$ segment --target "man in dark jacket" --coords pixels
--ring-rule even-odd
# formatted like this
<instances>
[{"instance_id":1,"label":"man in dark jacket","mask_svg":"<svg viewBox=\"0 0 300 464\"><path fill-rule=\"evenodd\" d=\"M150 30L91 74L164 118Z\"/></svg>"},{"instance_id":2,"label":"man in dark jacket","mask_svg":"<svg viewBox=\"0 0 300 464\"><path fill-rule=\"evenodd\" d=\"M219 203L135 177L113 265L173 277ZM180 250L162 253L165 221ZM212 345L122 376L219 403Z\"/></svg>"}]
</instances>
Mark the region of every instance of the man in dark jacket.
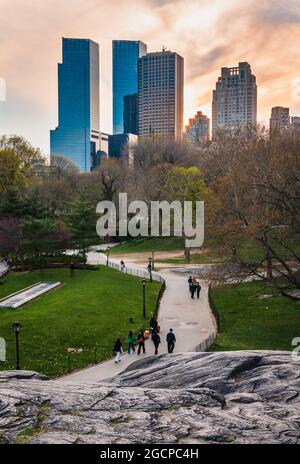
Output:
<instances>
[{"instance_id":1,"label":"man in dark jacket","mask_svg":"<svg viewBox=\"0 0 300 464\"><path fill-rule=\"evenodd\" d=\"M155 355L159 354L158 353L158 349L159 345L161 342L159 334L154 330L152 333L152 339L155 349Z\"/></svg>"},{"instance_id":2,"label":"man in dark jacket","mask_svg":"<svg viewBox=\"0 0 300 464\"><path fill-rule=\"evenodd\" d=\"M176 340L175 333L174 335L172 327L166 337L168 348L168 353L173 353L174 348Z\"/></svg>"}]
</instances>

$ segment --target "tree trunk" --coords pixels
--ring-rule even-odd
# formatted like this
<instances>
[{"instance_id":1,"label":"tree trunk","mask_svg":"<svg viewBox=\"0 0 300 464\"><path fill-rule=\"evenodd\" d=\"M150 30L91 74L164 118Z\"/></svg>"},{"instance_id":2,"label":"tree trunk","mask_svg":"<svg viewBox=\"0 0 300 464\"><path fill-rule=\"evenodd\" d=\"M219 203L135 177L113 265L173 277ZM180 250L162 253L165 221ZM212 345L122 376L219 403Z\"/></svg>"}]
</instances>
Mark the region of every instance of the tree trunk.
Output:
<instances>
[{"instance_id":1,"label":"tree trunk","mask_svg":"<svg viewBox=\"0 0 300 464\"><path fill-rule=\"evenodd\" d=\"M184 252L185 263L188 264L189 264L191 260L190 253L190 249L189 247L185 247Z\"/></svg>"},{"instance_id":2,"label":"tree trunk","mask_svg":"<svg viewBox=\"0 0 300 464\"><path fill-rule=\"evenodd\" d=\"M263 243L265 250L266 256L267 274L267 279L269 280L273 280L273 268L272 259L270 251L268 241L268 239L265 235L264 237Z\"/></svg>"},{"instance_id":3,"label":"tree trunk","mask_svg":"<svg viewBox=\"0 0 300 464\"><path fill-rule=\"evenodd\" d=\"M83 254L84 268L86 268L86 247L83 247Z\"/></svg>"}]
</instances>

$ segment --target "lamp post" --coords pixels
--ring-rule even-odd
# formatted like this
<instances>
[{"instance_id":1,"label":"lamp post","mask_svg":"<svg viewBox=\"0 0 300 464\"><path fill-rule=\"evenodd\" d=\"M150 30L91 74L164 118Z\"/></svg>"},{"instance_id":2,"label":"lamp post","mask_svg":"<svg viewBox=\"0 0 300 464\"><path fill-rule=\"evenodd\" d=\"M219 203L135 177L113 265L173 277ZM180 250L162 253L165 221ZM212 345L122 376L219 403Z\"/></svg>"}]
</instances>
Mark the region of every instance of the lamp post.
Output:
<instances>
[{"instance_id":1,"label":"lamp post","mask_svg":"<svg viewBox=\"0 0 300 464\"><path fill-rule=\"evenodd\" d=\"M154 272L154 250L152 250L152 269Z\"/></svg>"},{"instance_id":2,"label":"lamp post","mask_svg":"<svg viewBox=\"0 0 300 464\"><path fill-rule=\"evenodd\" d=\"M143 317L146 318L146 309L145 294L146 280L144 279L142 280L143 294Z\"/></svg>"},{"instance_id":3,"label":"lamp post","mask_svg":"<svg viewBox=\"0 0 300 464\"><path fill-rule=\"evenodd\" d=\"M19 370L21 369L20 365L19 354L19 334L21 329L21 325L18 320L12 326L15 333L16 339L16 369Z\"/></svg>"},{"instance_id":4,"label":"lamp post","mask_svg":"<svg viewBox=\"0 0 300 464\"><path fill-rule=\"evenodd\" d=\"M109 263L109 250L110 252L109 246L106 250L107 258L107 263L106 263L108 267Z\"/></svg>"}]
</instances>

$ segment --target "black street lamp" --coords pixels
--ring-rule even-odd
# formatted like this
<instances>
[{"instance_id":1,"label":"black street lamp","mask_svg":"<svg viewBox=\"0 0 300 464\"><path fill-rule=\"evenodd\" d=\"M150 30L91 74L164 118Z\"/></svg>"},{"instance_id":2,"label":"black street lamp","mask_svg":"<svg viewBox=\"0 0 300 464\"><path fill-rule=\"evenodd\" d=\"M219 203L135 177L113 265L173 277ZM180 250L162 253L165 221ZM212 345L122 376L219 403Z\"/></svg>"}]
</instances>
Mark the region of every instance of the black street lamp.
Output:
<instances>
[{"instance_id":1,"label":"black street lamp","mask_svg":"<svg viewBox=\"0 0 300 464\"><path fill-rule=\"evenodd\" d=\"M146 309L145 294L146 280L144 279L142 280L143 292L143 317L146 318Z\"/></svg>"},{"instance_id":2,"label":"black street lamp","mask_svg":"<svg viewBox=\"0 0 300 464\"><path fill-rule=\"evenodd\" d=\"M109 246L106 250L107 258L107 263L106 263L108 267L109 265L109 253L110 251Z\"/></svg>"},{"instance_id":3,"label":"black street lamp","mask_svg":"<svg viewBox=\"0 0 300 464\"><path fill-rule=\"evenodd\" d=\"M12 326L16 336L16 369L19 370L21 369L20 365L19 354L19 334L21 329L21 325L18 320Z\"/></svg>"},{"instance_id":4,"label":"black street lamp","mask_svg":"<svg viewBox=\"0 0 300 464\"><path fill-rule=\"evenodd\" d=\"M154 250L152 250L152 269L154 272Z\"/></svg>"}]
</instances>

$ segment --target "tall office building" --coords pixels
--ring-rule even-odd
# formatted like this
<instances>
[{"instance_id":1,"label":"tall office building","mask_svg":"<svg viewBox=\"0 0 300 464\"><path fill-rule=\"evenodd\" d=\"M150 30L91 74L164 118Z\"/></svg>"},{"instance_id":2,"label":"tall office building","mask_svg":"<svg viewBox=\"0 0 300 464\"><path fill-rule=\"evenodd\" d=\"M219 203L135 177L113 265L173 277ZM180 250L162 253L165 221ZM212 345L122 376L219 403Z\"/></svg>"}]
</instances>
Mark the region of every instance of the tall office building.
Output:
<instances>
[{"instance_id":1,"label":"tall office building","mask_svg":"<svg viewBox=\"0 0 300 464\"><path fill-rule=\"evenodd\" d=\"M124 97L130 95L136 94L138 90L138 59L147 53L147 45L140 41L118 40L114 40L113 43L113 119L113 134L120 134L125 132L123 120L124 106Z\"/></svg>"},{"instance_id":2,"label":"tall office building","mask_svg":"<svg viewBox=\"0 0 300 464\"><path fill-rule=\"evenodd\" d=\"M219 128L227 128L233 130L251 124L256 124L257 120L257 92L256 77L252 74L250 65L246 62L240 62L238 67L233 67L229 68L225 67L221 68L221 75L218 79L215 90L213 90L212 115L212 130L213 134Z\"/></svg>"},{"instance_id":3,"label":"tall office building","mask_svg":"<svg viewBox=\"0 0 300 464\"><path fill-rule=\"evenodd\" d=\"M269 123L269 127L271 135L272 134L281 133L284 129L288 129L290 126L290 121L289 108L288 108L277 106L278 107L273 107L271 111L271 117Z\"/></svg>"},{"instance_id":4,"label":"tall office building","mask_svg":"<svg viewBox=\"0 0 300 464\"><path fill-rule=\"evenodd\" d=\"M201 145L206 144L209 140L209 118L200 111L197 112L194 118L190 118L188 124L185 128L185 136L193 143L197 145Z\"/></svg>"},{"instance_id":5,"label":"tall office building","mask_svg":"<svg viewBox=\"0 0 300 464\"><path fill-rule=\"evenodd\" d=\"M138 128L139 136L144 136L159 135L177 139L182 137L183 127L183 100L184 78L184 59L176 53L164 50L162 52L150 53L144 56L139 59L138 76L138 116L139 124Z\"/></svg>"},{"instance_id":6,"label":"tall office building","mask_svg":"<svg viewBox=\"0 0 300 464\"><path fill-rule=\"evenodd\" d=\"M69 159L78 165L81 172L89 172L93 166L93 160L99 149L99 44L87 39L75 39L63 38L62 45L62 63L58 64L58 127L50 132L50 149L51 155L61 155Z\"/></svg>"},{"instance_id":7,"label":"tall office building","mask_svg":"<svg viewBox=\"0 0 300 464\"><path fill-rule=\"evenodd\" d=\"M299 135L300 133L300 117L298 116L294 116L292 117L291 118L291 123L292 129L296 131Z\"/></svg>"},{"instance_id":8,"label":"tall office building","mask_svg":"<svg viewBox=\"0 0 300 464\"><path fill-rule=\"evenodd\" d=\"M134 152L133 148L136 144L138 140L138 136L134 134L129 134L125 133L123 134L119 134L109 135L109 157L120 158L126 161L129 165L133 165L134 156Z\"/></svg>"},{"instance_id":9,"label":"tall office building","mask_svg":"<svg viewBox=\"0 0 300 464\"><path fill-rule=\"evenodd\" d=\"M136 94L128 95L124 96L124 106L123 121L124 133L138 134L138 97L137 92Z\"/></svg>"}]
</instances>

